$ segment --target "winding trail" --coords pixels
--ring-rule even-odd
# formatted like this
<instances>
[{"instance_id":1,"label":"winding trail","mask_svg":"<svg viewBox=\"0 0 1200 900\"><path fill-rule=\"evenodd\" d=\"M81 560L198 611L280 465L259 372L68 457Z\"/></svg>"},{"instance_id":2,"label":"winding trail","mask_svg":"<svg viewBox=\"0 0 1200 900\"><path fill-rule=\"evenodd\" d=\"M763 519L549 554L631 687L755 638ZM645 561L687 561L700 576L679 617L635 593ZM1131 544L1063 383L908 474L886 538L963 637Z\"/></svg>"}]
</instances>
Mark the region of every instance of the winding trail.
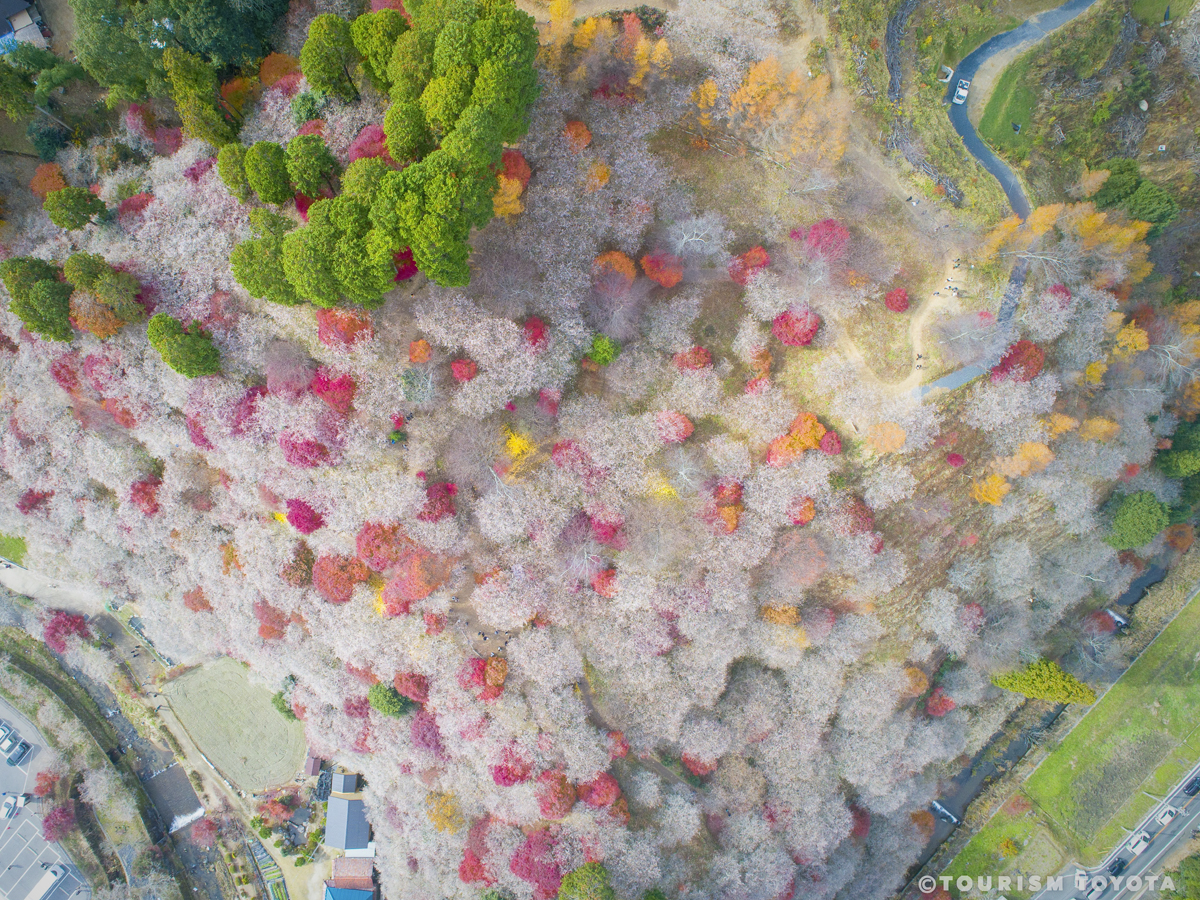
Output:
<instances>
[{"instance_id":1,"label":"winding trail","mask_svg":"<svg viewBox=\"0 0 1200 900\"><path fill-rule=\"evenodd\" d=\"M1088 9L1097 0L1068 0L1064 4L1033 16L1015 28L994 36L967 55L960 63L946 88L948 115L965 148L1000 184L1016 216L1023 221L1031 211L1031 203L1017 174L985 144L968 117L967 105L951 103L959 79L973 80L981 67L996 57L1012 59ZM925 356L924 329L931 315L943 306L949 298L935 294L923 302L910 324L909 335L914 357L913 367L905 379L894 383L881 381L866 361L861 351L844 332L838 335L838 348L858 364L867 379L891 394L911 393L918 399L936 390L952 390L983 374L997 361L992 359L958 369L928 384L922 384L918 360ZM1017 310L1028 272L1027 262L1021 259L1013 266L997 317L997 328L1004 329L1010 324ZM888 46L888 67L893 76L899 71L899 61L893 58L890 40ZM951 265L948 261L945 274L952 276Z\"/></svg>"}]
</instances>

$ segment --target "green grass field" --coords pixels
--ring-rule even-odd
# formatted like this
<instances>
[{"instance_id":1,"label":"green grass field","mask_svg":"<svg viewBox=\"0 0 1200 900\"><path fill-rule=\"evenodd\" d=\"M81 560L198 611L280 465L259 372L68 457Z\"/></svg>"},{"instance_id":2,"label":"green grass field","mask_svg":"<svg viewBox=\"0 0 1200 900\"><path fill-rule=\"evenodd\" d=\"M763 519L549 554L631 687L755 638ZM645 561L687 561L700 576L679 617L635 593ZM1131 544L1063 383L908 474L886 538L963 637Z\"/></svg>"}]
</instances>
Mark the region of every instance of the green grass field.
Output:
<instances>
[{"instance_id":1,"label":"green grass field","mask_svg":"<svg viewBox=\"0 0 1200 900\"><path fill-rule=\"evenodd\" d=\"M1028 86L1027 74L1033 61L1032 52L1020 57L1005 70L997 81L980 120L979 133L994 150L1004 155L1024 159L1033 145L1032 113L1037 103L1036 93ZM1011 128L1014 122L1021 124L1022 132L1018 134Z\"/></svg>"},{"instance_id":2,"label":"green grass field","mask_svg":"<svg viewBox=\"0 0 1200 900\"><path fill-rule=\"evenodd\" d=\"M193 669L167 684L164 689L173 710L199 748L223 774L245 791L258 792L289 780L298 772L303 762L306 748L302 723L284 719L271 702L272 693L264 687L250 683L245 669L233 659L223 657L197 669Z\"/></svg>"},{"instance_id":3,"label":"green grass field","mask_svg":"<svg viewBox=\"0 0 1200 900\"><path fill-rule=\"evenodd\" d=\"M1050 876L1067 859L1057 848L1086 865L1096 864L1161 798L1200 757L1200 725L1193 713L1200 704L1200 601L1193 599L1025 782L1020 791L972 839L945 871L949 875L997 873L1002 869Z\"/></svg>"},{"instance_id":4,"label":"green grass field","mask_svg":"<svg viewBox=\"0 0 1200 900\"><path fill-rule=\"evenodd\" d=\"M16 536L0 533L0 556L10 560L20 565L27 551L27 546L24 538Z\"/></svg>"},{"instance_id":5,"label":"green grass field","mask_svg":"<svg viewBox=\"0 0 1200 900\"><path fill-rule=\"evenodd\" d=\"M1187 15L1193 4L1193 0L1148 0L1133 0L1132 11L1139 22L1145 25L1155 26L1163 22L1165 14L1169 7L1172 22L1177 21Z\"/></svg>"}]
</instances>

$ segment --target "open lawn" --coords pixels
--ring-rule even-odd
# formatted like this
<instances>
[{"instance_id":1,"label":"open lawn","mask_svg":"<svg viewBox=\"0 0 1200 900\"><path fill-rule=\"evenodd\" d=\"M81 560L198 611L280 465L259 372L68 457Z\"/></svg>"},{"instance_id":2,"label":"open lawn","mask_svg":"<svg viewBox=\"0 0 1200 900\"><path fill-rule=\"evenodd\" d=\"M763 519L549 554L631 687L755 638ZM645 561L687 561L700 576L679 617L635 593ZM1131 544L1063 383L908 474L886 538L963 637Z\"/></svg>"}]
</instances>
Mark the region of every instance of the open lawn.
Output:
<instances>
[{"instance_id":1,"label":"open lawn","mask_svg":"<svg viewBox=\"0 0 1200 900\"><path fill-rule=\"evenodd\" d=\"M27 551L26 541L21 537L0 533L0 556L20 565Z\"/></svg>"},{"instance_id":2,"label":"open lawn","mask_svg":"<svg viewBox=\"0 0 1200 900\"><path fill-rule=\"evenodd\" d=\"M1023 159L1033 145L1033 131L1030 118L1038 100L1026 77L1033 60L1033 54L1024 54L1006 69L998 80L985 108L979 127L980 135L997 151L1014 158ZM1018 135L1011 126L1014 122L1020 125L1022 130Z\"/></svg>"},{"instance_id":3,"label":"open lawn","mask_svg":"<svg viewBox=\"0 0 1200 900\"><path fill-rule=\"evenodd\" d=\"M1177 753L1195 760L1196 750L1190 744L1200 733L1194 710L1200 705L1200 603L1192 601L1087 715L1058 748L1026 782L1025 791L1033 801L1084 844L1090 844L1130 797L1140 790L1162 764L1170 765Z\"/></svg>"},{"instance_id":4,"label":"open lawn","mask_svg":"<svg viewBox=\"0 0 1200 900\"><path fill-rule=\"evenodd\" d=\"M1193 4L1193 0L1135 0L1132 4L1132 11L1139 22L1145 25L1157 25L1163 22L1165 14L1169 8L1172 21L1178 21L1187 15Z\"/></svg>"},{"instance_id":5,"label":"open lawn","mask_svg":"<svg viewBox=\"0 0 1200 900\"><path fill-rule=\"evenodd\" d=\"M246 792L258 792L291 779L299 771L304 759L306 747L301 723L288 721L272 706L270 690L251 684L244 668L232 659L222 658L179 676L163 688L175 713L197 745L223 775Z\"/></svg>"},{"instance_id":6,"label":"open lawn","mask_svg":"<svg viewBox=\"0 0 1200 900\"><path fill-rule=\"evenodd\" d=\"M1193 713L1200 701L1200 603L1194 598L1033 773L1022 787L954 859L945 874L996 874L998 865L1029 874L1053 875L1069 855L1085 865L1096 865L1110 850L1200 758L1200 726ZM1156 592L1174 590L1166 582Z\"/></svg>"}]
</instances>

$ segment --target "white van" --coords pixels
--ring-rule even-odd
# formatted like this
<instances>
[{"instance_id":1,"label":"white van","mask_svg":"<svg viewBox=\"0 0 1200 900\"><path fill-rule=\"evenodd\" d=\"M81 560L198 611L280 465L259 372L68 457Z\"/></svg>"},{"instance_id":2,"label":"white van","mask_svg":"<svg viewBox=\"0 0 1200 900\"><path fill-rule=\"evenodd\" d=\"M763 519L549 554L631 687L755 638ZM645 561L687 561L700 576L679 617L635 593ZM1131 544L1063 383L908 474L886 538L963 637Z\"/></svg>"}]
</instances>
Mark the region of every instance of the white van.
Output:
<instances>
[{"instance_id":1,"label":"white van","mask_svg":"<svg viewBox=\"0 0 1200 900\"><path fill-rule=\"evenodd\" d=\"M62 879L67 873L66 866L59 864L54 864L49 867L23 900L42 900Z\"/></svg>"}]
</instances>

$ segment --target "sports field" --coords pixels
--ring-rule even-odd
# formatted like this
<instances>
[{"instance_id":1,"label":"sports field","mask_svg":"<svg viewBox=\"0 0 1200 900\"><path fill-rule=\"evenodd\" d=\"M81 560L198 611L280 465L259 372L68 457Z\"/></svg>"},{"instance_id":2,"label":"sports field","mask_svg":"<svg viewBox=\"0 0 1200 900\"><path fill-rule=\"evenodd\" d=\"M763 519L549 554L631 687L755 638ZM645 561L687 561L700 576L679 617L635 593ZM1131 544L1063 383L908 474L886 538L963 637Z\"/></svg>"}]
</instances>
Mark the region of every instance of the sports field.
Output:
<instances>
[{"instance_id":1,"label":"sports field","mask_svg":"<svg viewBox=\"0 0 1200 900\"><path fill-rule=\"evenodd\" d=\"M306 749L302 723L285 720L272 704L270 690L251 684L243 667L231 658L222 658L191 671L168 683L163 689L174 712L199 748L225 777L246 792L258 792L287 781L295 776L303 764Z\"/></svg>"},{"instance_id":2,"label":"sports field","mask_svg":"<svg viewBox=\"0 0 1200 900\"><path fill-rule=\"evenodd\" d=\"M1096 865L1155 804L1200 758L1200 724L1193 711L1200 707L1200 599L1194 598L1033 773L1014 796L955 858L945 874L976 874L1004 868L1045 875L1054 874L1035 865L1033 857L1059 857L1048 848L1059 848L1085 865ZM1154 590L1173 589L1164 584Z\"/></svg>"}]
</instances>

